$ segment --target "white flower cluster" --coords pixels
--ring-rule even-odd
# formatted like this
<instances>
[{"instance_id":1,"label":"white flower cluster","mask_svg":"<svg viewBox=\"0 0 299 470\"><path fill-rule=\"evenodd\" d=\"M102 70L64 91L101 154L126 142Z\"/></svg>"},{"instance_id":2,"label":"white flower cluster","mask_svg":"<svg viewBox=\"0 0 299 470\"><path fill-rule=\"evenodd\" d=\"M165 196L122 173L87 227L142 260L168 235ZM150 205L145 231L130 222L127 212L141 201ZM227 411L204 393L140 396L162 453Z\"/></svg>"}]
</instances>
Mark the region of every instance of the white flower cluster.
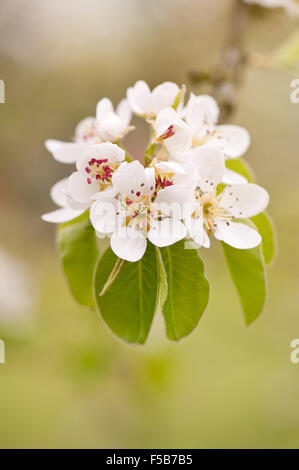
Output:
<instances>
[{"instance_id":1,"label":"white flower cluster","mask_svg":"<svg viewBox=\"0 0 299 470\"><path fill-rule=\"evenodd\" d=\"M248 183L244 177L226 168L225 159L237 158L246 153L251 139L246 129L233 125L218 125L219 108L215 100L207 95L196 96L191 93L188 102L184 104L185 88L167 81L151 91L145 81L139 81L127 91L127 98L121 101L115 112L111 100L104 98L97 104L96 117L85 118L75 129L75 142L70 143L48 140L45 146L59 162L75 164L77 170L51 188L51 198L61 208L42 216L43 220L55 223L66 222L89 210L91 223L100 237L109 236L112 249L117 256L128 261L140 260L146 250L147 240L159 247L165 247L185 238L193 241L196 246L210 247L210 234L236 248L247 249L257 246L261 241L258 231L237 220L251 217L263 211L270 201L267 191L258 185ZM118 142L132 129L130 125L132 112L146 120L151 128L151 140L145 152L145 167L138 161L127 161L126 153Z\"/></svg>"}]
</instances>

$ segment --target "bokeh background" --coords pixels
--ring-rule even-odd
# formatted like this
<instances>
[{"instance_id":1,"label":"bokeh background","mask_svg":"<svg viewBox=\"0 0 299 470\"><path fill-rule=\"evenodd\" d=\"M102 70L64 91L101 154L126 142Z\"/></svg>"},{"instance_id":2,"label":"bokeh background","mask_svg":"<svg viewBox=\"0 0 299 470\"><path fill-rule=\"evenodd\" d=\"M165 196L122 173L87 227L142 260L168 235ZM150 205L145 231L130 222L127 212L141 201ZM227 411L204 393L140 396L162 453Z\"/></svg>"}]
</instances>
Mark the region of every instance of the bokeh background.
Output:
<instances>
[{"instance_id":1,"label":"bokeh background","mask_svg":"<svg viewBox=\"0 0 299 470\"><path fill-rule=\"evenodd\" d=\"M163 322L157 316L146 347L125 346L110 334L98 316L76 305L70 296L62 275L55 247L55 227L40 220L40 215L54 208L48 196L52 184L70 172L70 168L54 161L43 145L47 137L69 140L78 121L94 113L97 100L108 95L116 104L137 79L145 79L152 87L165 79L183 83L196 93L202 91L189 83L188 72L194 68L211 65L218 60L226 34L232 0L108 0L2 0L0 7L0 77L6 83L6 104L0 104L0 336L6 342L6 364L0 364L0 447L165 448L299 447L299 366L290 362L291 340L299 337L298 234L299 226L298 147L298 126L299 106L290 102L290 83L293 77L288 70L247 69L239 95L239 107L233 121L248 128L253 139L246 158L255 171L259 183L267 188L271 195L270 212L277 226L279 253L276 263L269 273L268 301L261 317L250 327L246 328L237 296L216 243L213 248L202 252L212 289L210 304L196 331L179 345L165 340ZM257 16L248 31L246 45L251 51L268 52L285 40L296 26L284 13ZM147 136L146 128L136 119L137 131L130 136L128 144L135 157L141 157Z\"/></svg>"}]
</instances>

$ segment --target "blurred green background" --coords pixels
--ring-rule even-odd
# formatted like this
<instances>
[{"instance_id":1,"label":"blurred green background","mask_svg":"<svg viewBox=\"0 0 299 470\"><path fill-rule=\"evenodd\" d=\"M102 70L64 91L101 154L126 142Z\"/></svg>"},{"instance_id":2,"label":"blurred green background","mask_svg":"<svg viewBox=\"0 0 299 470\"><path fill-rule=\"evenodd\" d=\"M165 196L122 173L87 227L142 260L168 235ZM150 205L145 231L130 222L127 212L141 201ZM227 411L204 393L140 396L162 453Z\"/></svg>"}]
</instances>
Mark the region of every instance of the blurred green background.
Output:
<instances>
[{"instance_id":1,"label":"blurred green background","mask_svg":"<svg viewBox=\"0 0 299 470\"><path fill-rule=\"evenodd\" d=\"M0 77L6 83L6 104L0 104L0 285L0 337L6 343L6 364L0 364L0 447L169 448L299 447L299 366L290 362L291 340L299 337L298 237L299 223L299 163L298 126L299 106L290 102L290 72L248 68L239 96L239 107L233 121L247 127L252 137L252 144L246 158L255 171L259 183L269 190L271 198L270 212L276 224L279 242L279 256L269 275L268 301L261 317L250 327L246 329L237 296L216 243L211 250L202 251L212 288L210 304L196 331L179 345L165 340L163 321L157 316L146 347L127 347L111 335L97 315L77 306L70 296L62 275L55 247L55 227L40 220L40 215L54 207L49 198L51 184L70 173L70 167L57 164L43 146L47 137L69 140L78 121L95 113L96 102L103 96L110 96L116 104L137 79L145 79L152 87L165 79L183 83L196 93L202 91L189 83L188 70L216 63L226 32L232 1L224 0L108 0L2 0L0 8ZM250 50L264 53L279 45L294 30L294 23L282 13L256 16L247 33L246 44ZM130 134L128 144L136 158L141 157L147 136L147 129L136 118L137 132Z\"/></svg>"}]
</instances>

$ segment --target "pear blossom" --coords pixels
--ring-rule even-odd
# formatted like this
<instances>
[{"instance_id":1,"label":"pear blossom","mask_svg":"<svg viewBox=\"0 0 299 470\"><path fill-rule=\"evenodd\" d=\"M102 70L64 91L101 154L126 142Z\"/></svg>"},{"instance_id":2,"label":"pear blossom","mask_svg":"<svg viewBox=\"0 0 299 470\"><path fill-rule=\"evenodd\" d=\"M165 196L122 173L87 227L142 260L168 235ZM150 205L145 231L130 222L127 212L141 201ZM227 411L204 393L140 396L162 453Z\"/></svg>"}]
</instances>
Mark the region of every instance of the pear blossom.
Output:
<instances>
[{"instance_id":1,"label":"pear blossom","mask_svg":"<svg viewBox=\"0 0 299 470\"><path fill-rule=\"evenodd\" d=\"M125 151L115 144L108 142L104 143L96 144L87 147L87 148L77 160L76 165L77 171L70 176L68 182L68 190L71 197L78 203L85 204L92 200L92 197L98 192L106 190L111 187L113 174L124 160L125 158Z\"/></svg>"},{"instance_id":2,"label":"pear blossom","mask_svg":"<svg viewBox=\"0 0 299 470\"><path fill-rule=\"evenodd\" d=\"M250 143L250 137L248 131L242 127L234 125L217 125L219 114L219 108L215 99L208 95L201 95L197 96L191 93L189 100L183 112L186 122L190 129L192 136L192 147L204 145L213 146L222 151L225 157L229 159L239 157L247 151Z\"/></svg>"},{"instance_id":3,"label":"pear blossom","mask_svg":"<svg viewBox=\"0 0 299 470\"><path fill-rule=\"evenodd\" d=\"M113 191L99 193L90 210L90 220L96 231L101 234L106 233L111 235L111 248L118 257L131 262L141 259L146 249L147 239L155 245L161 247L171 245L184 238L187 232L181 220L190 215L191 207L191 193L182 186L171 184L163 189L157 189L155 171L153 167L144 168L137 160L130 163L124 162L112 176Z\"/></svg>"},{"instance_id":4,"label":"pear blossom","mask_svg":"<svg viewBox=\"0 0 299 470\"><path fill-rule=\"evenodd\" d=\"M58 223L65 222L77 217L90 207L98 192L111 190L112 176L114 172L124 160L125 156L125 151L115 144L108 143L96 144L86 147L76 163L77 171L55 184L50 191L51 199L61 208L43 215L42 219L47 222Z\"/></svg>"},{"instance_id":5,"label":"pear blossom","mask_svg":"<svg viewBox=\"0 0 299 470\"><path fill-rule=\"evenodd\" d=\"M272 9L275 8L283 8L292 16L298 17L299 15L299 4L298 0L243 0L247 3L252 4L257 4L263 7Z\"/></svg>"},{"instance_id":6,"label":"pear blossom","mask_svg":"<svg viewBox=\"0 0 299 470\"><path fill-rule=\"evenodd\" d=\"M265 210L269 201L269 196L266 190L258 185L249 183L229 185L219 194L217 194L217 185L222 181L225 168L222 155L212 148L208 150L214 154L202 153L198 160L198 173L201 177L195 181L193 185L193 206L191 216L185 220L189 235L194 240L197 245L210 248L210 240L209 235L213 233L216 239L221 240L235 248L242 249L249 249L259 245L261 241L261 237L257 231L242 223L234 220L252 217Z\"/></svg>"},{"instance_id":7,"label":"pear blossom","mask_svg":"<svg viewBox=\"0 0 299 470\"><path fill-rule=\"evenodd\" d=\"M88 117L82 120L76 127L75 132L74 142L63 142L53 139L48 139L45 143L47 150L53 154L54 159L62 163L75 163L82 153L89 145L107 142L116 143L127 134L133 127L129 125L131 120L131 109L126 99L121 100L114 112L113 103L107 98L103 98L98 102L96 110L96 117Z\"/></svg>"},{"instance_id":8,"label":"pear blossom","mask_svg":"<svg viewBox=\"0 0 299 470\"><path fill-rule=\"evenodd\" d=\"M180 91L178 85L172 82L165 82L157 86L151 91L149 87L145 81L138 80L133 87L128 88L127 93L127 100L133 112L138 115L147 119L154 119L161 110L173 105L177 96Z\"/></svg>"}]
</instances>

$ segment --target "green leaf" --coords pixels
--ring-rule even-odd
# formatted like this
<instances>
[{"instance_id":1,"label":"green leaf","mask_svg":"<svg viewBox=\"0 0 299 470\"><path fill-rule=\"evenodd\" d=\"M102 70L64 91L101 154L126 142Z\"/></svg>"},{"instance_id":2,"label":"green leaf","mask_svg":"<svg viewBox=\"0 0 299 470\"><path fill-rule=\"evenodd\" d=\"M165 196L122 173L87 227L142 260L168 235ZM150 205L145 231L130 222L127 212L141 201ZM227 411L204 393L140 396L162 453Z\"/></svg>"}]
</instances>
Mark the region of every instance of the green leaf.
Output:
<instances>
[{"instance_id":1,"label":"green leaf","mask_svg":"<svg viewBox=\"0 0 299 470\"><path fill-rule=\"evenodd\" d=\"M226 168L227 168L238 173L246 178L247 178L248 182L253 182L254 180L254 175L251 169L247 163L242 158L239 158L235 159L230 159L226 160L225 164Z\"/></svg>"},{"instance_id":2,"label":"green leaf","mask_svg":"<svg viewBox=\"0 0 299 470\"><path fill-rule=\"evenodd\" d=\"M272 221L269 215L265 212L251 218L252 221L256 227L262 238L262 250L264 258L266 265L270 265L274 259L276 249L275 229Z\"/></svg>"},{"instance_id":3,"label":"green leaf","mask_svg":"<svg viewBox=\"0 0 299 470\"><path fill-rule=\"evenodd\" d=\"M99 261L95 271L94 284L94 299L101 315L105 322L113 333L126 342L144 344L147 338L157 306L159 294L158 273L155 250L152 244L148 243L147 249L145 254L141 260L137 262L130 262L119 260L110 248ZM107 284L113 270L116 274L115 279Z\"/></svg>"},{"instance_id":4,"label":"green leaf","mask_svg":"<svg viewBox=\"0 0 299 470\"><path fill-rule=\"evenodd\" d=\"M95 231L91 225L89 219L89 212L87 211L79 217L69 222L60 225L58 231L58 241L59 251L65 276L70 289L73 296L78 303L87 307L94 308L93 293L92 287L93 273L98 257L98 252Z\"/></svg>"},{"instance_id":5,"label":"green leaf","mask_svg":"<svg viewBox=\"0 0 299 470\"><path fill-rule=\"evenodd\" d=\"M209 284L204 275L204 265L196 250L185 249L183 240L171 246L160 249L167 278L168 290L168 294L163 306L163 313L166 325L166 331L168 339L177 341L190 334L197 325L207 306L209 295Z\"/></svg>"},{"instance_id":6,"label":"green leaf","mask_svg":"<svg viewBox=\"0 0 299 470\"><path fill-rule=\"evenodd\" d=\"M266 275L261 246L252 249L246 250L237 249L230 246L223 242L221 242L227 264L233 281L237 290L243 310L247 326L251 323L258 317L262 310L265 302L266 294Z\"/></svg>"}]
</instances>

